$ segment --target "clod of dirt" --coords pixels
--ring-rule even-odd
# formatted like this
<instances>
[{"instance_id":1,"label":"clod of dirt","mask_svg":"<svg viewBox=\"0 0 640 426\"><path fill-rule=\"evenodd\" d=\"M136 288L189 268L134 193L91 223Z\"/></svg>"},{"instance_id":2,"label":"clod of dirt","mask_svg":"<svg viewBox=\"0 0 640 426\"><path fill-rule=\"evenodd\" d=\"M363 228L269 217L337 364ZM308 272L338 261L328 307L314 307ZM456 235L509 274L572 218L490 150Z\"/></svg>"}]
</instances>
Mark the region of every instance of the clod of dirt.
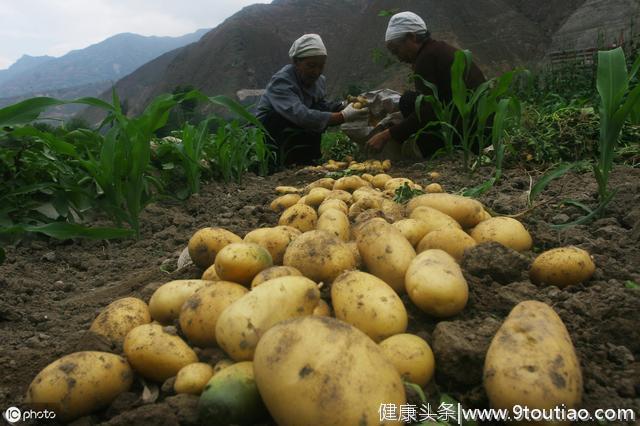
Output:
<instances>
[{"instance_id":1,"label":"clod of dirt","mask_svg":"<svg viewBox=\"0 0 640 426\"><path fill-rule=\"evenodd\" d=\"M140 398L138 394L134 392L124 392L117 396L107 409L105 414L107 418L112 418L122 413L135 408L140 405Z\"/></svg>"},{"instance_id":2,"label":"clod of dirt","mask_svg":"<svg viewBox=\"0 0 640 426\"><path fill-rule=\"evenodd\" d=\"M169 405L162 403L141 406L133 410L124 412L106 422L100 424L106 426L128 426L132 425L141 426L179 426L181 423L176 415Z\"/></svg>"},{"instance_id":3,"label":"clod of dirt","mask_svg":"<svg viewBox=\"0 0 640 426\"><path fill-rule=\"evenodd\" d=\"M182 394L166 398L164 402L168 405L175 414L178 419L180 419L180 424L183 426L195 426L199 424L198 419L198 410L197 408L199 397L194 395Z\"/></svg>"},{"instance_id":4,"label":"clod of dirt","mask_svg":"<svg viewBox=\"0 0 640 426\"><path fill-rule=\"evenodd\" d=\"M489 242L480 244L467 250L461 262L462 269L471 275L479 277L489 276L499 283L506 284L525 278L531 263L529 259L523 255L496 242Z\"/></svg>"},{"instance_id":5,"label":"clod of dirt","mask_svg":"<svg viewBox=\"0 0 640 426\"><path fill-rule=\"evenodd\" d=\"M117 354L122 352L122 348L117 345L107 337L98 334L91 331L82 332L82 336L78 340L77 344L73 348L72 352L89 351L96 351L116 353Z\"/></svg>"},{"instance_id":6,"label":"clod of dirt","mask_svg":"<svg viewBox=\"0 0 640 426\"><path fill-rule=\"evenodd\" d=\"M491 341L501 324L498 320L489 317L479 321L445 321L438 323L433 333L433 350L437 365L436 374L437 382L447 388L474 386L481 384L485 356Z\"/></svg>"}]
</instances>

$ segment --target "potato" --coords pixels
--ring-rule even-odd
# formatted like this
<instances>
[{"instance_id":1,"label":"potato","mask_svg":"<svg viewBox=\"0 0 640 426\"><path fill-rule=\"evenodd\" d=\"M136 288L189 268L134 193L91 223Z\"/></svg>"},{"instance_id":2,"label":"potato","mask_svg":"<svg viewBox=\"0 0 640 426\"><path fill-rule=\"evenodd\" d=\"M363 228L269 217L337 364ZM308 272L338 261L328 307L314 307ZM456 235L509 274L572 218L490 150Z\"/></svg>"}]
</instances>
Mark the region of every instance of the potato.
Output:
<instances>
[{"instance_id":1,"label":"potato","mask_svg":"<svg viewBox=\"0 0 640 426\"><path fill-rule=\"evenodd\" d=\"M281 277L286 276L302 276L302 273L297 269L293 267L289 266L273 266L262 271L253 278L251 285L252 289L265 282L272 279Z\"/></svg>"},{"instance_id":2,"label":"potato","mask_svg":"<svg viewBox=\"0 0 640 426\"><path fill-rule=\"evenodd\" d=\"M494 241L519 252L525 251L530 249L532 245L532 239L529 233L520 222L515 219L507 217L495 217L481 222L469 233L478 243L490 241Z\"/></svg>"},{"instance_id":3,"label":"potato","mask_svg":"<svg viewBox=\"0 0 640 426\"><path fill-rule=\"evenodd\" d=\"M410 217L411 218L419 221L426 225L426 234L440 228L447 227L461 229L460 224L451 217L431 207L417 207L411 212Z\"/></svg>"},{"instance_id":4,"label":"potato","mask_svg":"<svg viewBox=\"0 0 640 426\"><path fill-rule=\"evenodd\" d=\"M213 228L209 227L198 230L190 239L188 245L189 254L194 263L200 268L205 269L214 263L217 253L228 244L243 241L239 236L231 232L221 228Z\"/></svg>"},{"instance_id":5,"label":"potato","mask_svg":"<svg viewBox=\"0 0 640 426\"><path fill-rule=\"evenodd\" d=\"M215 330L216 339L219 346L233 359L237 361L251 360L257 343L264 333L276 323L286 319L304 315L311 315L321 297L316 283L304 277L286 276L267 281L247 293L224 310L218 319Z\"/></svg>"},{"instance_id":6,"label":"potato","mask_svg":"<svg viewBox=\"0 0 640 426\"><path fill-rule=\"evenodd\" d=\"M328 304L328 303L321 299L320 299L315 309L313 310L312 315L323 316L327 316L327 317L331 316L331 310Z\"/></svg>"},{"instance_id":7,"label":"potato","mask_svg":"<svg viewBox=\"0 0 640 426\"><path fill-rule=\"evenodd\" d=\"M381 203L381 209L386 217L392 222L396 222L404 218L404 207L401 205L391 200L383 199Z\"/></svg>"},{"instance_id":8,"label":"potato","mask_svg":"<svg viewBox=\"0 0 640 426\"><path fill-rule=\"evenodd\" d=\"M468 286L459 266L453 257L440 249L431 249L418 254L407 268L405 280L407 293L412 302L427 314L439 318L452 317L463 310L468 300Z\"/></svg>"},{"instance_id":9,"label":"potato","mask_svg":"<svg viewBox=\"0 0 640 426\"><path fill-rule=\"evenodd\" d=\"M385 187L386 182L393 178L390 175L386 174L378 174L373 177L373 178L371 182L373 186L374 187L380 189L384 189Z\"/></svg>"},{"instance_id":10,"label":"potato","mask_svg":"<svg viewBox=\"0 0 640 426\"><path fill-rule=\"evenodd\" d=\"M297 194L301 192L301 190L295 187L291 186L279 186L275 188L276 193L283 195L286 194Z\"/></svg>"},{"instance_id":11,"label":"potato","mask_svg":"<svg viewBox=\"0 0 640 426\"><path fill-rule=\"evenodd\" d=\"M349 192L342 190L333 190L326 196L325 200L337 199L342 201L348 204L350 204L352 200L352 196Z\"/></svg>"},{"instance_id":12,"label":"potato","mask_svg":"<svg viewBox=\"0 0 640 426\"><path fill-rule=\"evenodd\" d=\"M353 202L357 202L364 198L373 198L377 200L380 200L384 198L384 196L382 192L375 189L371 187L366 187L364 186L359 188L352 193L352 198Z\"/></svg>"},{"instance_id":13,"label":"potato","mask_svg":"<svg viewBox=\"0 0 640 426\"><path fill-rule=\"evenodd\" d=\"M344 214L348 214L349 208L345 202L341 200L335 199L330 199L322 202L318 208L317 213L320 217L326 210L333 209L343 212Z\"/></svg>"},{"instance_id":14,"label":"potato","mask_svg":"<svg viewBox=\"0 0 640 426\"><path fill-rule=\"evenodd\" d=\"M373 179L374 176L368 173L363 173L361 176L362 179L370 183Z\"/></svg>"},{"instance_id":15,"label":"potato","mask_svg":"<svg viewBox=\"0 0 640 426\"><path fill-rule=\"evenodd\" d=\"M228 367L213 376L205 387L198 402L198 410L199 424L226 426L227 425L251 425L264 423L269 416L262 401L255 382L252 362L239 362Z\"/></svg>"},{"instance_id":16,"label":"potato","mask_svg":"<svg viewBox=\"0 0 640 426\"><path fill-rule=\"evenodd\" d=\"M428 174L429 176L432 180L436 180L440 178L440 173L436 171L433 171Z\"/></svg>"},{"instance_id":17,"label":"potato","mask_svg":"<svg viewBox=\"0 0 640 426\"><path fill-rule=\"evenodd\" d=\"M484 370L484 387L493 408L511 410L516 405L526 406L530 409L551 409L562 404L568 409L579 408L581 400L583 384L579 361L566 328L561 319L551 307L542 302L529 300L520 303L514 307L492 340L485 359ZM542 424L553 424L547 421Z\"/></svg>"},{"instance_id":18,"label":"potato","mask_svg":"<svg viewBox=\"0 0 640 426\"><path fill-rule=\"evenodd\" d=\"M309 193L313 188L319 188L317 187L325 188L331 190L333 189L333 186L335 182L335 179L326 177L328 178L322 178L315 181L309 184L305 187L305 193Z\"/></svg>"},{"instance_id":19,"label":"potato","mask_svg":"<svg viewBox=\"0 0 640 426\"><path fill-rule=\"evenodd\" d=\"M197 354L178 336L167 333L161 325L153 324L146 324L137 327L130 331L125 338L123 347L125 356L135 371L144 377L162 383L167 379L176 375L181 368L198 361Z\"/></svg>"},{"instance_id":20,"label":"potato","mask_svg":"<svg viewBox=\"0 0 640 426\"><path fill-rule=\"evenodd\" d=\"M392 165L392 164L391 160L387 159L383 161L382 160L381 166L382 164L382 168L384 171L388 171L391 169Z\"/></svg>"},{"instance_id":21,"label":"potato","mask_svg":"<svg viewBox=\"0 0 640 426\"><path fill-rule=\"evenodd\" d=\"M318 187L310 190L310 191L306 196L305 204L309 205L316 208L324 201L326 197L332 190L322 187Z\"/></svg>"},{"instance_id":22,"label":"potato","mask_svg":"<svg viewBox=\"0 0 640 426\"><path fill-rule=\"evenodd\" d=\"M150 299L149 304L149 310L152 318L162 324L169 324L178 317L183 304L196 290L211 282L202 280L175 280L164 284L154 291Z\"/></svg>"},{"instance_id":23,"label":"potato","mask_svg":"<svg viewBox=\"0 0 640 426\"><path fill-rule=\"evenodd\" d=\"M127 297L115 301L108 305L95 319L90 327L90 331L104 336L115 342L122 344L123 339L129 331L139 325L146 324L151 322L151 317L148 305L143 301L137 298L131 297Z\"/></svg>"},{"instance_id":24,"label":"potato","mask_svg":"<svg viewBox=\"0 0 640 426\"><path fill-rule=\"evenodd\" d=\"M221 313L230 305L248 292L248 289L239 284L225 281L217 281L201 288L196 291L185 301L180 312L179 319L180 328L188 340L195 345L201 347L210 347L216 345L215 328L218 319Z\"/></svg>"},{"instance_id":25,"label":"potato","mask_svg":"<svg viewBox=\"0 0 640 426\"><path fill-rule=\"evenodd\" d=\"M285 210L295 204L300 200L301 196L297 194L285 194L273 200L270 204L270 209L277 212L281 212Z\"/></svg>"},{"instance_id":26,"label":"potato","mask_svg":"<svg viewBox=\"0 0 640 426\"><path fill-rule=\"evenodd\" d=\"M174 384L174 391L178 394L183 394L200 395L208 382L214 374L214 370L212 366L206 363L199 362L187 365L178 371Z\"/></svg>"},{"instance_id":27,"label":"potato","mask_svg":"<svg viewBox=\"0 0 640 426\"><path fill-rule=\"evenodd\" d=\"M382 199L374 197L368 198L361 198L353 203L349 208L349 218L353 220L364 211L372 209L381 209Z\"/></svg>"},{"instance_id":28,"label":"potato","mask_svg":"<svg viewBox=\"0 0 640 426\"><path fill-rule=\"evenodd\" d=\"M405 178L391 178L385 182L385 186L384 187L385 191L390 191L395 192L396 189L402 186L406 183L411 187L413 187L414 183L411 179Z\"/></svg>"},{"instance_id":29,"label":"potato","mask_svg":"<svg viewBox=\"0 0 640 426\"><path fill-rule=\"evenodd\" d=\"M297 202L296 204L301 204L306 205L306 196L302 196Z\"/></svg>"},{"instance_id":30,"label":"potato","mask_svg":"<svg viewBox=\"0 0 640 426\"><path fill-rule=\"evenodd\" d=\"M398 293L404 293L404 279L405 273L416 253L409 241L394 227L390 224L377 221L367 221L359 230L357 234L357 244L364 263L369 272L382 280L389 285Z\"/></svg>"},{"instance_id":31,"label":"potato","mask_svg":"<svg viewBox=\"0 0 640 426\"><path fill-rule=\"evenodd\" d=\"M440 249L446 252L454 258L457 262L461 261L466 249L473 247L477 245L476 241L463 231L459 229L450 227L444 227L427 233L419 243L416 251L419 253L431 249Z\"/></svg>"},{"instance_id":32,"label":"potato","mask_svg":"<svg viewBox=\"0 0 640 426\"><path fill-rule=\"evenodd\" d=\"M324 230L344 241L348 241L350 237L350 225L349 218L343 212L333 209L329 209L320 216L317 223L317 230Z\"/></svg>"},{"instance_id":33,"label":"potato","mask_svg":"<svg viewBox=\"0 0 640 426\"><path fill-rule=\"evenodd\" d=\"M428 185L425 188L426 193L443 193L444 191L439 183L432 183Z\"/></svg>"},{"instance_id":34,"label":"potato","mask_svg":"<svg viewBox=\"0 0 640 426\"><path fill-rule=\"evenodd\" d=\"M398 373L384 356L381 349L366 335L347 323L328 317L308 316L283 322L270 329L259 342L255 352L254 365L255 380L261 396L276 424L283 426L300 425L326 426L331 425L401 425L399 421L379 421L380 404L404 405L406 401L403 384Z\"/></svg>"},{"instance_id":35,"label":"potato","mask_svg":"<svg viewBox=\"0 0 640 426\"><path fill-rule=\"evenodd\" d=\"M120 394L127 391L133 382L133 372L126 360L122 357L111 353L92 351L85 351L66 355L46 366L32 381L27 391L24 402L28 406L33 406L40 410L47 408L56 412L56 419L66 423L107 406Z\"/></svg>"},{"instance_id":36,"label":"potato","mask_svg":"<svg viewBox=\"0 0 640 426\"><path fill-rule=\"evenodd\" d=\"M304 204L295 204L283 212L279 219L279 225L284 226L290 226L296 228L302 232L306 232L314 229L317 223L317 213L311 206Z\"/></svg>"},{"instance_id":37,"label":"potato","mask_svg":"<svg viewBox=\"0 0 640 426\"><path fill-rule=\"evenodd\" d=\"M323 282L330 283L340 274L344 271L355 268L355 261L351 249L342 241L327 231L319 230L304 233L292 243L290 244L285 253L283 265L294 267L301 271L303 275L317 282Z\"/></svg>"},{"instance_id":38,"label":"potato","mask_svg":"<svg viewBox=\"0 0 640 426\"><path fill-rule=\"evenodd\" d=\"M227 246L221 250L216 258L215 265L217 274L222 280L234 282L249 286L254 277L263 270L273 266L273 260L268 250L260 245L252 243L234 243Z\"/></svg>"},{"instance_id":39,"label":"potato","mask_svg":"<svg viewBox=\"0 0 640 426\"><path fill-rule=\"evenodd\" d=\"M355 261L355 269L361 269L363 266L362 258L358 249L358 246L356 241L350 241L346 243L352 253L353 256Z\"/></svg>"},{"instance_id":40,"label":"potato","mask_svg":"<svg viewBox=\"0 0 640 426\"><path fill-rule=\"evenodd\" d=\"M416 219L403 219L393 223L393 226L397 228L408 241L415 247L426 234L428 230L428 226L423 222Z\"/></svg>"},{"instance_id":41,"label":"potato","mask_svg":"<svg viewBox=\"0 0 640 426\"><path fill-rule=\"evenodd\" d=\"M214 369L214 374L215 374L224 369L234 364L233 360L227 358L223 358L215 364Z\"/></svg>"},{"instance_id":42,"label":"potato","mask_svg":"<svg viewBox=\"0 0 640 426\"><path fill-rule=\"evenodd\" d=\"M215 269L215 263L214 263L206 269L203 273L201 277L202 280L209 281L218 281L220 280Z\"/></svg>"},{"instance_id":43,"label":"potato","mask_svg":"<svg viewBox=\"0 0 640 426\"><path fill-rule=\"evenodd\" d=\"M410 213L416 208L422 206L431 207L444 213L456 220L463 228L468 228L477 225L482 219L484 210L483 206L479 201L459 195L443 193L429 193L412 198L407 205L407 209Z\"/></svg>"},{"instance_id":44,"label":"potato","mask_svg":"<svg viewBox=\"0 0 640 426\"><path fill-rule=\"evenodd\" d=\"M349 323L365 333L373 340L377 342L395 334L402 333L406 330L408 319L406 310L401 300L394 290L386 283L375 276L361 271L347 271L336 278L331 287L331 298L336 318Z\"/></svg>"},{"instance_id":45,"label":"potato","mask_svg":"<svg viewBox=\"0 0 640 426\"><path fill-rule=\"evenodd\" d=\"M267 228L260 228L252 231L246 234L243 241L246 243L254 243L266 248L272 258L273 264L277 265L282 264L284 253L291 242L302 233L295 228L278 226L277 227Z\"/></svg>"},{"instance_id":46,"label":"potato","mask_svg":"<svg viewBox=\"0 0 640 426\"><path fill-rule=\"evenodd\" d=\"M424 339L412 334L403 333L392 336L379 343L380 346L385 356L394 366L403 379L424 388L432 378L435 370L435 360L434 355L430 347Z\"/></svg>"},{"instance_id":47,"label":"potato","mask_svg":"<svg viewBox=\"0 0 640 426\"><path fill-rule=\"evenodd\" d=\"M595 271L595 265L589 253L575 246L569 246L549 250L544 252L537 256L532 265L529 272L531 281L536 284L543 284L553 285L563 288L570 285L574 285L580 283L589 279Z\"/></svg>"},{"instance_id":48,"label":"potato","mask_svg":"<svg viewBox=\"0 0 640 426\"><path fill-rule=\"evenodd\" d=\"M349 192L352 192L361 187L366 186L370 186L371 184L358 176L345 176L338 179L334 182L333 190L341 190Z\"/></svg>"}]
</instances>

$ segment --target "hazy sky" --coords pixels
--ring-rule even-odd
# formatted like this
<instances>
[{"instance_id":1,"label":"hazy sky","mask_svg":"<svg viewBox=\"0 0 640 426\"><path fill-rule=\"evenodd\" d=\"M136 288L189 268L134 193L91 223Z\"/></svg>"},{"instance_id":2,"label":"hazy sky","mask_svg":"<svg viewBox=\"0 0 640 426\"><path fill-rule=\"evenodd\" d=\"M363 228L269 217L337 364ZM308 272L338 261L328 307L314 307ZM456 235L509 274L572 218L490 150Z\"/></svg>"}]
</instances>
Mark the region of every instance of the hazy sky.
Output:
<instances>
[{"instance_id":1,"label":"hazy sky","mask_svg":"<svg viewBox=\"0 0 640 426\"><path fill-rule=\"evenodd\" d=\"M244 7L251 4L272 2L261 0L0 0L0 69L6 69L25 53L33 56L48 55L58 57L72 50L86 47L118 33L129 32L144 35L177 36L189 33L201 28L213 28Z\"/></svg>"}]
</instances>

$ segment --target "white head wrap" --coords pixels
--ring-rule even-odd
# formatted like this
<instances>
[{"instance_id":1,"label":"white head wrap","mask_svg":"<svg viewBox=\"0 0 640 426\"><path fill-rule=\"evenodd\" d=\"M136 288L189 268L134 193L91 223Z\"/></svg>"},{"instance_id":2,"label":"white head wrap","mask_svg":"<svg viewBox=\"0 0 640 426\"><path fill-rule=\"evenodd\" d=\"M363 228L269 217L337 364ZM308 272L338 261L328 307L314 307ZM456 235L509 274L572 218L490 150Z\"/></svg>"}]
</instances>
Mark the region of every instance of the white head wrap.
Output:
<instances>
[{"instance_id":1,"label":"white head wrap","mask_svg":"<svg viewBox=\"0 0 640 426\"><path fill-rule=\"evenodd\" d=\"M306 34L295 40L290 49L289 54L289 58L301 58L315 56L327 56L327 51L320 36L316 34Z\"/></svg>"},{"instance_id":2,"label":"white head wrap","mask_svg":"<svg viewBox=\"0 0 640 426\"><path fill-rule=\"evenodd\" d=\"M408 33L423 33L427 31L427 27L423 19L414 13L412 12L403 12L395 14L391 17L386 31L385 42L399 38Z\"/></svg>"}]
</instances>

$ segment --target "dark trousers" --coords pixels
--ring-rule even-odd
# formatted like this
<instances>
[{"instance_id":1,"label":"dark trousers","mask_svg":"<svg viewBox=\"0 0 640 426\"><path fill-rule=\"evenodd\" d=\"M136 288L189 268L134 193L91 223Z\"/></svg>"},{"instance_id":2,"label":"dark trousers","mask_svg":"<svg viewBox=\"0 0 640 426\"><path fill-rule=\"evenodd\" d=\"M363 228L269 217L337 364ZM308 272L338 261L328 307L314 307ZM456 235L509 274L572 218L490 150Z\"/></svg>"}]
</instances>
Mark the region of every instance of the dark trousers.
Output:
<instances>
[{"instance_id":1,"label":"dark trousers","mask_svg":"<svg viewBox=\"0 0 640 426\"><path fill-rule=\"evenodd\" d=\"M420 133L416 139L416 143L424 158L428 159L440 149L444 147L444 141L433 134ZM401 97L399 101L399 108L404 118L406 118L415 112L415 102L419 93L412 91L406 91ZM432 128L429 130L432 131L436 129Z\"/></svg>"},{"instance_id":2,"label":"dark trousers","mask_svg":"<svg viewBox=\"0 0 640 426\"><path fill-rule=\"evenodd\" d=\"M277 159L275 164L276 168L286 165L294 165L292 164L305 165L314 164L321 156L321 133L313 132L302 129L275 112L271 112L260 119L270 136L269 141L275 148Z\"/></svg>"}]
</instances>

